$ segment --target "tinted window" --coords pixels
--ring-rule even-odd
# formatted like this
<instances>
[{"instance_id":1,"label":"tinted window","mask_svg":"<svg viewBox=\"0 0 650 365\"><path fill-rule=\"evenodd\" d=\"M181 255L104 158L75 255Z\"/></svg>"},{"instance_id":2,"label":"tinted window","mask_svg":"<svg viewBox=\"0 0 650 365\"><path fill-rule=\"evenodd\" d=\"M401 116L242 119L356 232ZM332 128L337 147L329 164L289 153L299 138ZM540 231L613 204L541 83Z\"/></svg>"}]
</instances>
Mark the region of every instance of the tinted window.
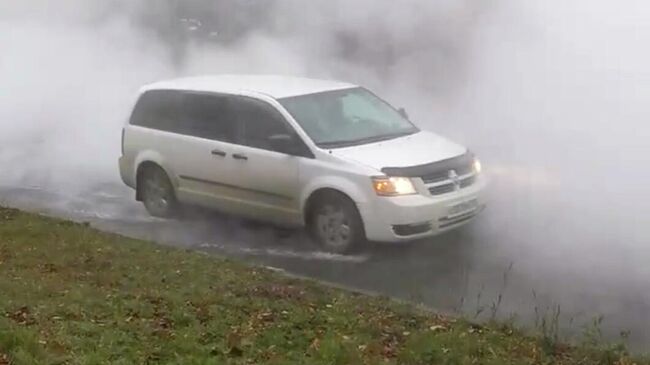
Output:
<instances>
[{"instance_id":1,"label":"tinted window","mask_svg":"<svg viewBox=\"0 0 650 365\"><path fill-rule=\"evenodd\" d=\"M178 124L178 109L180 101L180 96L177 92L160 90L162 91L149 91L142 95L138 101L131 119L130 123L134 125L167 131L176 131Z\"/></svg>"},{"instance_id":2,"label":"tinted window","mask_svg":"<svg viewBox=\"0 0 650 365\"><path fill-rule=\"evenodd\" d=\"M183 97L181 123L181 133L192 136L226 142L234 142L237 132L237 122L227 106L228 101L225 96L202 94L185 94Z\"/></svg>"},{"instance_id":3,"label":"tinted window","mask_svg":"<svg viewBox=\"0 0 650 365\"><path fill-rule=\"evenodd\" d=\"M270 140L270 136L284 134L296 137L294 131L286 122L284 117L272 106L264 102L253 99L243 98L233 98L232 101L233 112L237 114L237 118L241 128L241 144L252 147L269 150L273 150Z\"/></svg>"}]
</instances>

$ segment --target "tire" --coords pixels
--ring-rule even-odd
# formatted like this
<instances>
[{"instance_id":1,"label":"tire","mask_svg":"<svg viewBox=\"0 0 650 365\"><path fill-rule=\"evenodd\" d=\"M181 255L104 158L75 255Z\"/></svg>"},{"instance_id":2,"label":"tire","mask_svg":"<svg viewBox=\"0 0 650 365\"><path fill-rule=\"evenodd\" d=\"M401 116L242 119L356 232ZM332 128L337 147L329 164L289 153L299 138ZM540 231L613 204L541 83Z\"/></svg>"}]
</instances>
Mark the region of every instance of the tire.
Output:
<instances>
[{"instance_id":1,"label":"tire","mask_svg":"<svg viewBox=\"0 0 650 365\"><path fill-rule=\"evenodd\" d=\"M173 187L169 178L163 169L154 165L150 167L146 167L138 181L142 201L149 214L155 217L164 218L172 218L178 216L179 206Z\"/></svg>"},{"instance_id":2,"label":"tire","mask_svg":"<svg viewBox=\"0 0 650 365\"><path fill-rule=\"evenodd\" d=\"M362 219L354 202L342 194L333 192L328 192L319 197L310 210L308 228L314 240L319 244L321 248L328 252L339 254L349 253L360 249L366 241L365 232Z\"/></svg>"}]
</instances>

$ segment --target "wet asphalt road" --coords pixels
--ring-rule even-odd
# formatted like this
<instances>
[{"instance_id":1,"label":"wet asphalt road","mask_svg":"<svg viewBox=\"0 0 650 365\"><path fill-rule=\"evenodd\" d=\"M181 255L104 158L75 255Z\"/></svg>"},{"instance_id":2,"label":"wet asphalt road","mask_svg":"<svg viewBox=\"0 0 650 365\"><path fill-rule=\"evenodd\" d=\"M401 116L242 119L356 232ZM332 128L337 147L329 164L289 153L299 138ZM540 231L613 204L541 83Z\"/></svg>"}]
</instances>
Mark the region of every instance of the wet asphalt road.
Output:
<instances>
[{"instance_id":1,"label":"wet asphalt road","mask_svg":"<svg viewBox=\"0 0 650 365\"><path fill-rule=\"evenodd\" d=\"M627 253L608 255L607 270L593 270L599 265L585 258L584 264L571 260L562 261L562 253L540 255L541 250L526 245L526 236L512 233L509 242L503 242L504 232L513 221L491 216L489 210L480 218L461 231L420 242L396 245L373 245L360 254L347 256L322 253L307 240L302 232L280 232L272 228L206 212L196 212L181 221L170 221L151 218L139 204L132 200L133 192L118 185L107 184L84 193L68 194L41 187L0 187L0 203L27 210L90 223L99 229L176 246L240 258L250 262L280 268L288 272L351 287L414 301L447 312L458 312L470 317L508 319L514 317L523 325L532 326L545 315L550 318L555 310L560 310L560 321L566 335L576 336L599 315L605 317L601 328L608 341L617 341L621 331L630 331L628 343L633 350L646 351L650 346L650 298L649 277L636 271L627 276L629 261Z\"/></svg>"}]
</instances>

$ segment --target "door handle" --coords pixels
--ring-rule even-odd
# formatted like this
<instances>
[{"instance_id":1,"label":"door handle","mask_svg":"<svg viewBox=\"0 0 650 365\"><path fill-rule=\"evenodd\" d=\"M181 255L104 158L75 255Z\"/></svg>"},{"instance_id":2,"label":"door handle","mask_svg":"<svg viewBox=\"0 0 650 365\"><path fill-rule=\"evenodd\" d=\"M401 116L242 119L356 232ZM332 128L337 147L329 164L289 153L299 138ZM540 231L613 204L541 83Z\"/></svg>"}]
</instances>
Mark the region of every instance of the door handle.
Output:
<instances>
[{"instance_id":1,"label":"door handle","mask_svg":"<svg viewBox=\"0 0 650 365\"><path fill-rule=\"evenodd\" d=\"M235 159L240 160L248 160L248 157L242 154L234 154L231 156Z\"/></svg>"},{"instance_id":2,"label":"door handle","mask_svg":"<svg viewBox=\"0 0 650 365\"><path fill-rule=\"evenodd\" d=\"M226 152L216 149L211 151L211 154L215 156L225 157L227 155Z\"/></svg>"}]
</instances>

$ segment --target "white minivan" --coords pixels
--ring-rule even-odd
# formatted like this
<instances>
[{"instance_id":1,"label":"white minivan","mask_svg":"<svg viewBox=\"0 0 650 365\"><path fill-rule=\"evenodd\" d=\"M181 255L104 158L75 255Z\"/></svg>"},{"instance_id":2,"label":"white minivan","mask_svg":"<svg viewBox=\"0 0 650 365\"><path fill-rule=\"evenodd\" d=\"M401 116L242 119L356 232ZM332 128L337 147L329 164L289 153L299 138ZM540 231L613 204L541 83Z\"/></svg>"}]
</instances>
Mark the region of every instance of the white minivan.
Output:
<instances>
[{"instance_id":1,"label":"white minivan","mask_svg":"<svg viewBox=\"0 0 650 365\"><path fill-rule=\"evenodd\" d=\"M430 132L420 130L409 119L403 109L398 110L365 88L347 83L282 76L258 75L224 75L186 78L161 82L143 87L135 103L131 117L122 134L122 154L119 164L122 181L136 190L136 198L155 217L174 217L181 205L198 205L253 219L290 227L306 226L317 242L329 251L340 253L349 251L365 241L386 242L403 242L435 235L465 224L481 212L485 204L481 193L485 186L479 160L464 147Z\"/></svg>"}]
</instances>

